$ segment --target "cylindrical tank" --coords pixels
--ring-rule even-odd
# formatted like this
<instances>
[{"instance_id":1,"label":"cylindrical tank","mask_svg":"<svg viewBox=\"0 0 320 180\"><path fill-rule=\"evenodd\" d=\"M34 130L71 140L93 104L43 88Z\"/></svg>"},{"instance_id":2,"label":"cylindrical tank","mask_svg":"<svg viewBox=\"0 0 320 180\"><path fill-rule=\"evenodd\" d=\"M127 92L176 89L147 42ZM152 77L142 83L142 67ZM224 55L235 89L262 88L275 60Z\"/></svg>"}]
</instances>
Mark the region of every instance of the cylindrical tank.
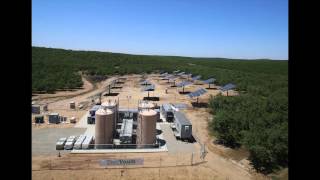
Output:
<instances>
[{"instance_id":1,"label":"cylindrical tank","mask_svg":"<svg viewBox=\"0 0 320 180\"><path fill-rule=\"evenodd\" d=\"M155 105L151 102L144 101L140 102L138 107L140 111L141 110L150 109L154 109L155 107Z\"/></svg>"},{"instance_id":2,"label":"cylindrical tank","mask_svg":"<svg viewBox=\"0 0 320 180\"><path fill-rule=\"evenodd\" d=\"M76 102L72 101L70 103L70 109L75 109L75 103Z\"/></svg>"},{"instance_id":3,"label":"cylindrical tank","mask_svg":"<svg viewBox=\"0 0 320 180\"><path fill-rule=\"evenodd\" d=\"M113 119L114 123L113 122L114 126L114 130L116 129L116 125L118 117L118 104L116 100L108 100L101 104L101 106L104 110L109 109L114 113Z\"/></svg>"},{"instance_id":4,"label":"cylindrical tank","mask_svg":"<svg viewBox=\"0 0 320 180\"><path fill-rule=\"evenodd\" d=\"M156 130L157 112L154 110L143 110L139 112L138 118L137 137L137 144L140 145L152 144L156 143ZM142 146L137 146L140 147L144 147Z\"/></svg>"},{"instance_id":5,"label":"cylindrical tank","mask_svg":"<svg viewBox=\"0 0 320 180\"><path fill-rule=\"evenodd\" d=\"M104 148L104 146L98 144L113 144L113 131L114 123L113 118L114 120L114 115L113 111L109 109L105 109L101 108L102 109L97 110L95 116L96 116L95 125L95 144L97 144L96 147L98 149Z\"/></svg>"}]
</instances>

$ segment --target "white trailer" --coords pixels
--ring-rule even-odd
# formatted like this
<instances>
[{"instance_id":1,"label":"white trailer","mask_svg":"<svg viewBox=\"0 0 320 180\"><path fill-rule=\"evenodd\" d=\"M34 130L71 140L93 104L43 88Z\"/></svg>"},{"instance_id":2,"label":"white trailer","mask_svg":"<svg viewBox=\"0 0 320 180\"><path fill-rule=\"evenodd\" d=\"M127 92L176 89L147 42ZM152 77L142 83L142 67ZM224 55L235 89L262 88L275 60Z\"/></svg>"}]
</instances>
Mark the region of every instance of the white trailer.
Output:
<instances>
[{"instance_id":1,"label":"white trailer","mask_svg":"<svg viewBox=\"0 0 320 180\"><path fill-rule=\"evenodd\" d=\"M81 149L82 148L82 144L86 137L85 135L80 135L76 142L75 143L73 148L76 149Z\"/></svg>"}]
</instances>

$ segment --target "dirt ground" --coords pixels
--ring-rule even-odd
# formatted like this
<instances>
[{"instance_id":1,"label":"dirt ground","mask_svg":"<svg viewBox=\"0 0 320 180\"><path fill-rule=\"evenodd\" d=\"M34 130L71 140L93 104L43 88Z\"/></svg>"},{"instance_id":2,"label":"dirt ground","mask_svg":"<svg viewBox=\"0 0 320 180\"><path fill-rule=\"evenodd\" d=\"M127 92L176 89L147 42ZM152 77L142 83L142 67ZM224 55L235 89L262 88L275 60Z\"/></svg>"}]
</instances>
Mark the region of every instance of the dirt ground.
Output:
<instances>
[{"instance_id":1,"label":"dirt ground","mask_svg":"<svg viewBox=\"0 0 320 180\"><path fill-rule=\"evenodd\" d=\"M170 87L166 80L160 80L157 74L152 74L147 77L156 87L155 91L149 93L151 97L159 97L160 101L153 101L159 105L166 103L184 103L188 105L187 109L183 111L192 124L193 128L193 134L201 144L205 144L208 153L205 158L205 162L193 166L189 165L181 166L171 166L159 165L141 168L141 167L126 169L117 168L115 169L91 168L87 169L83 168L73 169L49 170L45 168L48 161L53 162L59 162L59 160L69 162L69 167L76 167L88 161L96 161L100 158L113 158L137 156L144 157L147 164L153 162L153 158L157 159L160 155L168 162L172 159L182 156L183 153L172 154L166 153L130 153L95 155L80 155L70 154L60 157L58 161L56 156L42 156L32 155L32 178L35 179L142 179L222 179L268 179L267 177L260 174L255 173L247 160L248 152L243 149L234 150L223 146L213 144L214 138L210 136L207 128L211 117L208 108L196 108L192 107L191 102L196 102L196 99L191 99L187 96L179 93L183 88ZM142 92L139 83L141 75L127 75L122 77L126 78L125 83L116 85L123 88L112 89L111 93L120 93L116 96L103 96L102 102L106 101L109 99L118 99L120 108L137 108L138 101L147 96L148 92ZM74 116L78 119L86 113L86 110L69 110L69 102L74 100L77 104L82 101L88 101L89 97L103 90L106 85L117 77L112 77L97 85L95 89L87 92L77 96L64 98L52 101L52 98L40 100L40 103L49 103L49 111L53 112L57 112L64 116ZM205 94L199 98L199 102L208 102L210 95L215 96L220 92L216 89L209 89L207 94ZM50 125L44 124L40 126L33 125L33 128L67 127L74 126L74 124L66 124ZM185 87L185 91L194 91L200 87L207 88L209 85L192 85ZM236 91L229 91L228 96L237 95ZM196 152L200 152L200 146L197 142L196 146ZM186 154L186 159L190 159L190 156ZM167 87L168 89L168 94L165 93ZM176 83L183 81L179 79ZM59 92L61 96L64 93Z\"/></svg>"}]
</instances>

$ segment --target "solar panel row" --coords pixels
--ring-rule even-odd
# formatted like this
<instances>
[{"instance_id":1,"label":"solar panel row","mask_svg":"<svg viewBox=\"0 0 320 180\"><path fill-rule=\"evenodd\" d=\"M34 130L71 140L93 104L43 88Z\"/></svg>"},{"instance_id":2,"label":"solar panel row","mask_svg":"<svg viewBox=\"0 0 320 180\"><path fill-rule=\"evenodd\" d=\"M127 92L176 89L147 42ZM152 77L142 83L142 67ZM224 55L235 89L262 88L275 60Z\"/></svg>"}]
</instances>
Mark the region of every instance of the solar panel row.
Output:
<instances>
[{"instance_id":1,"label":"solar panel row","mask_svg":"<svg viewBox=\"0 0 320 180\"><path fill-rule=\"evenodd\" d=\"M180 87L186 86L192 84L192 82L188 81L184 81L180 83L179 83L175 86Z\"/></svg>"},{"instance_id":2,"label":"solar panel row","mask_svg":"<svg viewBox=\"0 0 320 180\"><path fill-rule=\"evenodd\" d=\"M197 80L201 78L201 75L200 75L193 77L192 80Z\"/></svg>"},{"instance_id":3,"label":"solar panel row","mask_svg":"<svg viewBox=\"0 0 320 180\"><path fill-rule=\"evenodd\" d=\"M232 89L236 87L234 84L230 83L228 84L227 84L221 88L220 89L220 90L225 91L231 90Z\"/></svg>"},{"instance_id":4,"label":"solar panel row","mask_svg":"<svg viewBox=\"0 0 320 180\"><path fill-rule=\"evenodd\" d=\"M206 91L208 90L206 90L202 88L199 89L193 92L188 94L188 95L190 98L197 97L198 97L208 92Z\"/></svg>"},{"instance_id":5,"label":"solar panel row","mask_svg":"<svg viewBox=\"0 0 320 180\"><path fill-rule=\"evenodd\" d=\"M150 82L146 80L142 82L139 84L142 85L150 84Z\"/></svg>"},{"instance_id":6,"label":"solar panel row","mask_svg":"<svg viewBox=\"0 0 320 180\"><path fill-rule=\"evenodd\" d=\"M142 88L142 91L154 91L155 89L155 85L152 84L148 86Z\"/></svg>"},{"instance_id":7,"label":"solar panel row","mask_svg":"<svg viewBox=\"0 0 320 180\"><path fill-rule=\"evenodd\" d=\"M202 82L206 83L204 84L209 84L214 82L216 79L212 78L206 80Z\"/></svg>"}]
</instances>

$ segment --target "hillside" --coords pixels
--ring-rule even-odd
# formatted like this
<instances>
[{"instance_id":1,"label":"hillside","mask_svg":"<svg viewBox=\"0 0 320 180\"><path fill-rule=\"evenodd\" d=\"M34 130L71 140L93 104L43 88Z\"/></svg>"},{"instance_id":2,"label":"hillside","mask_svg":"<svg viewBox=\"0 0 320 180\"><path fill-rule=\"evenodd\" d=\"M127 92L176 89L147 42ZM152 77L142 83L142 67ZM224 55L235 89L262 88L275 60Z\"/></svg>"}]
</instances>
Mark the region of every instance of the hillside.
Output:
<instances>
[{"instance_id":1,"label":"hillside","mask_svg":"<svg viewBox=\"0 0 320 180\"><path fill-rule=\"evenodd\" d=\"M80 72L89 75L103 75L141 73L149 73L162 70L171 72L178 69L189 73L202 75L202 80L211 77L217 78L216 85L222 85L231 82L237 85L237 89L240 93L240 96L231 97L219 96L211 100L209 104L215 119L209 123L212 134L221 139L224 144L232 147L245 146L250 152L250 159L256 169L265 172L270 172L281 167L286 167L288 160L288 61L262 60L248 60L213 58L197 58L170 56L150 56L88 51L76 51L59 49L32 47L32 92L41 91L52 92L58 89L69 88L76 88L82 85Z\"/></svg>"}]
</instances>

